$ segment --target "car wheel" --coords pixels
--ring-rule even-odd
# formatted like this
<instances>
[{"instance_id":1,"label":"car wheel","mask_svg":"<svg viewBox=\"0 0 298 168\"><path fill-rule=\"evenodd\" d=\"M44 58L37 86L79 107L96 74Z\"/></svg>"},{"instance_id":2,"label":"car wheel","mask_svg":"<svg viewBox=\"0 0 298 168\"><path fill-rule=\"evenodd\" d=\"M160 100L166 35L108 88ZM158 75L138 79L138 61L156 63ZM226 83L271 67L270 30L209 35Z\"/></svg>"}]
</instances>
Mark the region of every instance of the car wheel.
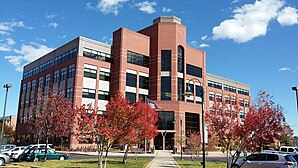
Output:
<instances>
[{"instance_id":1,"label":"car wheel","mask_svg":"<svg viewBox=\"0 0 298 168\"><path fill-rule=\"evenodd\" d=\"M235 164L234 164L230 167L233 168L239 168L241 167Z\"/></svg>"},{"instance_id":2,"label":"car wheel","mask_svg":"<svg viewBox=\"0 0 298 168\"><path fill-rule=\"evenodd\" d=\"M33 162L35 162L39 161L39 158L37 157L36 156L33 160Z\"/></svg>"},{"instance_id":3,"label":"car wheel","mask_svg":"<svg viewBox=\"0 0 298 168\"><path fill-rule=\"evenodd\" d=\"M64 156L60 156L62 157L59 157L59 160L65 160Z\"/></svg>"},{"instance_id":4,"label":"car wheel","mask_svg":"<svg viewBox=\"0 0 298 168\"><path fill-rule=\"evenodd\" d=\"M4 165L5 163L4 159L2 158L0 158L0 166Z\"/></svg>"}]
</instances>

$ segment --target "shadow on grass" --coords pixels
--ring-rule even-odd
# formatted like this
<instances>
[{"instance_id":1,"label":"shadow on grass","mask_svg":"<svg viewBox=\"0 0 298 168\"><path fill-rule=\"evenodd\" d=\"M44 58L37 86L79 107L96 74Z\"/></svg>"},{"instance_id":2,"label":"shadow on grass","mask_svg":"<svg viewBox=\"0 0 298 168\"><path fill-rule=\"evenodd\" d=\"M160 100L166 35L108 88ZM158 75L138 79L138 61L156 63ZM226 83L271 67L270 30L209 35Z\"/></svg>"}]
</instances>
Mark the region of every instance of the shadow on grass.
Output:
<instances>
[{"instance_id":1,"label":"shadow on grass","mask_svg":"<svg viewBox=\"0 0 298 168\"><path fill-rule=\"evenodd\" d=\"M88 161L75 161L71 163L84 164L98 164L98 161L96 160L92 160ZM109 160L108 159L107 164L113 164L117 165L122 164L122 161ZM103 163L104 165L104 160Z\"/></svg>"}]
</instances>

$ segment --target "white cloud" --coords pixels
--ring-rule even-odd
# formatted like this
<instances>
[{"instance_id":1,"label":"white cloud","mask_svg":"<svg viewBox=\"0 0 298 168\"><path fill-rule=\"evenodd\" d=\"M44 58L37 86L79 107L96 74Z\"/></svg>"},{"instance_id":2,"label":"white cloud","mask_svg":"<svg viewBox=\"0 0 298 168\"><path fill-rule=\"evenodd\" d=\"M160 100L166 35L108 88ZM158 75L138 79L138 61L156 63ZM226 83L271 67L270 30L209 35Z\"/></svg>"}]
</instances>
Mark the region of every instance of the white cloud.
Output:
<instances>
[{"instance_id":1,"label":"white cloud","mask_svg":"<svg viewBox=\"0 0 298 168\"><path fill-rule=\"evenodd\" d=\"M97 10L101 11L103 14L107 14L111 13L115 15L118 15L119 11L119 8L121 8L123 3L124 3L128 0L100 0L94 7L91 3L87 3L86 6L88 9Z\"/></svg>"},{"instance_id":2,"label":"white cloud","mask_svg":"<svg viewBox=\"0 0 298 168\"><path fill-rule=\"evenodd\" d=\"M66 35L60 35L62 36L59 35L58 37L59 39L63 39L67 37Z\"/></svg>"},{"instance_id":3,"label":"white cloud","mask_svg":"<svg viewBox=\"0 0 298 168\"><path fill-rule=\"evenodd\" d=\"M113 41L112 37L103 37L102 40L103 42L111 45Z\"/></svg>"},{"instance_id":4,"label":"white cloud","mask_svg":"<svg viewBox=\"0 0 298 168\"><path fill-rule=\"evenodd\" d=\"M225 20L221 22L219 26L215 26L212 31L213 31L213 39L231 39L238 43L243 43L251 40L259 36L265 36L267 32L268 25L271 20L276 18L279 10L283 7L285 3L284 0L256 0L254 4L246 4L239 8L233 10L234 15L232 19Z\"/></svg>"},{"instance_id":5,"label":"white cloud","mask_svg":"<svg viewBox=\"0 0 298 168\"><path fill-rule=\"evenodd\" d=\"M237 3L241 0L234 0L230 3L232 4Z\"/></svg>"},{"instance_id":6,"label":"white cloud","mask_svg":"<svg viewBox=\"0 0 298 168\"><path fill-rule=\"evenodd\" d=\"M171 8L163 7L162 10L162 12L167 13L172 11L172 9Z\"/></svg>"},{"instance_id":7,"label":"white cloud","mask_svg":"<svg viewBox=\"0 0 298 168\"><path fill-rule=\"evenodd\" d=\"M58 28L56 27L58 27L58 23L54 22L50 23L49 22L48 27Z\"/></svg>"},{"instance_id":8,"label":"white cloud","mask_svg":"<svg viewBox=\"0 0 298 168\"><path fill-rule=\"evenodd\" d=\"M139 8L139 10L144 12L148 14L152 14L156 12L156 10L154 8L155 5L156 7L157 3L155 2L143 1L145 2L136 3L135 6Z\"/></svg>"},{"instance_id":9,"label":"white cloud","mask_svg":"<svg viewBox=\"0 0 298 168\"><path fill-rule=\"evenodd\" d=\"M5 56L4 58L8 60L9 62L15 66L17 71L22 71L22 67L27 63L32 61L48 53L54 49L52 48L50 48L44 45L43 45L36 43L32 43L29 45L22 44L24 45L22 45L20 50L14 49L15 50L13 51L19 55L13 55Z\"/></svg>"},{"instance_id":10,"label":"white cloud","mask_svg":"<svg viewBox=\"0 0 298 168\"><path fill-rule=\"evenodd\" d=\"M6 41L9 46L16 44L14 40L11 38L6 38Z\"/></svg>"},{"instance_id":11,"label":"white cloud","mask_svg":"<svg viewBox=\"0 0 298 168\"><path fill-rule=\"evenodd\" d=\"M291 69L292 68L284 67L277 70L280 71L290 71Z\"/></svg>"},{"instance_id":12,"label":"white cloud","mask_svg":"<svg viewBox=\"0 0 298 168\"><path fill-rule=\"evenodd\" d=\"M57 14L47 14L44 16L48 19L52 19L58 16Z\"/></svg>"},{"instance_id":13,"label":"white cloud","mask_svg":"<svg viewBox=\"0 0 298 168\"><path fill-rule=\"evenodd\" d=\"M190 42L189 41L189 45L193 47L198 48L199 46L199 45L198 41L194 40Z\"/></svg>"},{"instance_id":14,"label":"white cloud","mask_svg":"<svg viewBox=\"0 0 298 168\"><path fill-rule=\"evenodd\" d=\"M296 24L298 24L298 14L297 9L290 7L286 7L282 9L283 10L278 13L277 21L283 26L288 26Z\"/></svg>"},{"instance_id":15,"label":"white cloud","mask_svg":"<svg viewBox=\"0 0 298 168\"><path fill-rule=\"evenodd\" d=\"M209 37L206 35L205 35L201 37L201 40L205 40Z\"/></svg>"},{"instance_id":16,"label":"white cloud","mask_svg":"<svg viewBox=\"0 0 298 168\"><path fill-rule=\"evenodd\" d=\"M8 47L10 46L0 44L0 51L11 51L11 47Z\"/></svg>"},{"instance_id":17,"label":"white cloud","mask_svg":"<svg viewBox=\"0 0 298 168\"><path fill-rule=\"evenodd\" d=\"M42 38L40 38L36 37L38 38L34 38L39 41L46 42L46 39Z\"/></svg>"},{"instance_id":18,"label":"white cloud","mask_svg":"<svg viewBox=\"0 0 298 168\"><path fill-rule=\"evenodd\" d=\"M201 48L210 47L210 45L208 44L203 43L198 46Z\"/></svg>"},{"instance_id":19,"label":"white cloud","mask_svg":"<svg viewBox=\"0 0 298 168\"><path fill-rule=\"evenodd\" d=\"M13 21L11 22L0 22L0 34L3 35L8 35L11 33L8 33L14 31L14 28L19 28L32 29L34 28L25 25L23 21Z\"/></svg>"}]
</instances>

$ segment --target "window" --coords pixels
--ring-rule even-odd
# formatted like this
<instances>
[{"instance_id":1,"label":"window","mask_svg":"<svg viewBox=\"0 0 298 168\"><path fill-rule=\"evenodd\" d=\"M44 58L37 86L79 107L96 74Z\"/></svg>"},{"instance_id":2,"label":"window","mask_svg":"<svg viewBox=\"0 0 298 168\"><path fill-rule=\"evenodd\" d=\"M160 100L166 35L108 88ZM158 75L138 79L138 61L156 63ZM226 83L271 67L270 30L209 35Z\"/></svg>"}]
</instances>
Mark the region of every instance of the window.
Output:
<instances>
[{"instance_id":1,"label":"window","mask_svg":"<svg viewBox=\"0 0 298 168\"><path fill-rule=\"evenodd\" d=\"M26 93L26 84L23 84L22 91L23 94Z\"/></svg>"},{"instance_id":2,"label":"window","mask_svg":"<svg viewBox=\"0 0 298 168\"><path fill-rule=\"evenodd\" d=\"M101 100L108 100L109 101L110 100L110 96L109 92L105 91L103 91L99 90L98 93L98 99Z\"/></svg>"},{"instance_id":3,"label":"window","mask_svg":"<svg viewBox=\"0 0 298 168\"><path fill-rule=\"evenodd\" d=\"M45 86L49 86L50 82L50 74L47 74L45 80Z\"/></svg>"},{"instance_id":4,"label":"window","mask_svg":"<svg viewBox=\"0 0 298 168\"><path fill-rule=\"evenodd\" d=\"M66 98L70 100L72 100L73 96L73 88L68 88L66 94Z\"/></svg>"},{"instance_id":5,"label":"window","mask_svg":"<svg viewBox=\"0 0 298 168\"><path fill-rule=\"evenodd\" d=\"M33 80L32 82L32 86L31 87L32 91L34 91L36 87L36 80Z\"/></svg>"},{"instance_id":6,"label":"window","mask_svg":"<svg viewBox=\"0 0 298 168\"><path fill-rule=\"evenodd\" d=\"M97 74L97 70L92 69L88 68L84 68L84 77L96 79Z\"/></svg>"},{"instance_id":7,"label":"window","mask_svg":"<svg viewBox=\"0 0 298 168\"><path fill-rule=\"evenodd\" d=\"M134 74L126 73L126 86L136 87L137 85L137 78L136 80L137 76Z\"/></svg>"},{"instance_id":8,"label":"window","mask_svg":"<svg viewBox=\"0 0 298 168\"><path fill-rule=\"evenodd\" d=\"M184 71L184 48L182 46L178 46L178 72L183 73Z\"/></svg>"},{"instance_id":9,"label":"window","mask_svg":"<svg viewBox=\"0 0 298 168\"><path fill-rule=\"evenodd\" d=\"M131 103L137 102L136 101L136 93L126 92L126 97L130 102Z\"/></svg>"},{"instance_id":10,"label":"window","mask_svg":"<svg viewBox=\"0 0 298 168\"><path fill-rule=\"evenodd\" d=\"M94 49L83 48L83 56L99 60L108 62L112 62L112 58L113 58L111 54L105 53L100 51L92 50Z\"/></svg>"},{"instance_id":11,"label":"window","mask_svg":"<svg viewBox=\"0 0 298 168\"><path fill-rule=\"evenodd\" d=\"M67 75L66 69L62 69L61 71L61 75L59 76L61 76L60 80L62 81L66 79L66 73Z\"/></svg>"},{"instance_id":12,"label":"window","mask_svg":"<svg viewBox=\"0 0 298 168\"><path fill-rule=\"evenodd\" d=\"M27 85L27 92L30 92L31 90L31 82L28 82Z\"/></svg>"},{"instance_id":13,"label":"window","mask_svg":"<svg viewBox=\"0 0 298 168\"><path fill-rule=\"evenodd\" d=\"M95 99L95 89L83 88L82 93L82 97L85 98L90 98Z\"/></svg>"},{"instance_id":14,"label":"window","mask_svg":"<svg viewBox=\"0 0 298 168\"><path fill-rule=\"evenodd\" d=\"M244 104L244 100L239 100L239 106L242 106L243 108Z\"/></svg>"},{"instance_id":15,"label":"window","mask_svg":"<svg viewBox=\"0 0 298 168\"><path fill-rule=\"evenodd\" d=\"M195 92L197 97L200 97L202 101L203 97L203 90L202 86L196 85L196 92ZM196 102L197 104L201 104L203 102L201 101L197 101L196 99Z\"/></svg>"},{"instance_id":16,"label":"window","mask_svg":"<svg viewBox=\"0 0 298 168\"><path fill-rule=\"evenodd\" d=\"M245 107L249 107L249 101L245 101L244 104Z\"/></svg>"},{"instance_id":17,"label":"window","mask_svg":"<svg viewBox=\"0 0 298 168\"><path fill-rule=\"evenodd\" d=\"M161 50L161 71L171 71L171 50Z\"/></svg>"},{"instance_id":18,"label":"window","mask_svg":"<svg viewBox=\"0 0 298 168\"><path fill-rule=\"evenodd\" d=\"M39 88L42 88L43 86L43 78L39 78Z\"/></svg>"},{"instance_id":19,"label":"window","mask_svg":"<svg viewBox=\"0 0 298 168\"><path fill-rule=\"evenodd\" d=\"M214 101L215 95L211 93L209 93L209 99L210 101Z\"/></svg>"},{"instance_id":20,"label":"window","mask_svg":"<svg viewBox=\"0 0 298 168\"><path fill-rule=\"evenodd\" d=\"M186 64L186 72L187 74L201 78L202 78L202 68L198 67L188 64Z\"/></svg>"},{"instance_id":21,"label":"window","mask_svg":"<svg viewBox=\"0 0 298 168\"><path fill-rule=\"evenodd\" d=\"M243 112L240 112L240 118L243 119L245 118L245 116Z\"/></svg>"},{"instance_id":22,"label":"window","mask_svg":"<svg viewBox=\"0 0 298 168\"><path fill-rule=\"evenodd\" d=\"M161 77L161 100L171 100L171 77Z\"/></svg>"},{"instance_id":23,"label":"window","mask_svg":"<svg viewBox=\"0 0 298 168\"><path fill-rule=\"evenodd\" d=\"M184 101L184 94L183 96L184 92L184 79L182 78L178 78L178 101Z\"/></svg>"},{"instance_id":24,"label":"window","mask_svg":"<svg viewBox=\"0 0 298 168\"><path fill-rule=\"evenodd\" d=\"M238 94L240 94L244 95L249 96L249 91L244 89L238 88Z\"/></svg>"},{"instance_id":25,"label":"window","mask_svg":"<svg viewBox=\"0 0 298 168\"><path fill-rule=\"evenodd\" d=\"M158 112L158 130L174 130L174 112L170 111L161 111L163 112Z\"/></svg>"},{"instance_id":26,"label":"window","mask_svg":"<svg viewBox=\"0 0 298 168\"><path fill-rule=\"evenodd\" d=\"M225 97L225 102L226 104L230 104L231 100L230 102L230 97Z\"/></svg>"},{"instance_id":27,"label":"window","mask_svg":"<svg viewBox=\"0 0 298 168\"><path fill-rule=\"evenodd\" d=\"M200 126L199 128L200 121L199 123L200 119L199 114L186 112L185 115L185 119L186 135L189 135L195 131L200 131Z\"/></svg>"},{"instance_id":28,"label":"window","mask_svg":"<svg viewBox=\"0 0 298 168\"><path fill-rule=\"evenodd\" d=\"M55 73L53 78L53 82L54 84L58 83L59 79L59 73Z\"/></svg>"},{"instance_id":29,"label":"window","mask_svg":"<svg viewBox=\"0 0 298 168\"><path fill-rule=\"evenodd\" d=\"M224 84L224 90L236 93L236 87Z\"/></svg>"},{"instance_id":30,"label":"window","mask_svg":"<svg viewBox=\"0 0 298 168\"><path fill-rule=\"evenodd\" d=\"M139 77L139 88L145 89L149 89L149 78L148 77L140 76Z\"/></svg>"},{"instance_id":31,"label":"window","mask_svg":"<svg viewBox=\"0 0 298 168\"><path fill-rule=\"evenodd\" d=\"M100 71L99 78L99 80L110 81L110 72L108 72Z\"/></svg>"},{"instance_id":32,"label":"window","mask_svg":"<svg viewBox=\"0 0 298 168\"><path fill-rule=\"evenodd\" d=\"M148 95L140 94L139 95L139 101L143 100L141 101L144 102L145 102L145 98L149 96Z\"/></svg>"},{"instance_id":33,"label":"window","mask_svg":"<svg viewBox=\"0 0 298 168\"><path fill-rule=\"evenodd\" d=\"M127 51L127 62L133 64L142 66L147 67L149 67L149 57L144 55L129 51Z\"/></svg>"},{"instance_id":34,"label":"window","mask_svg":"<svg viewBox=\"0 0 298 168\"><path fill-rule=\"evenodd\" d=\"M232 98L232 105L236 105L237 103L236 98Z\"/></svg>"},{"instance_id":35,"label":"window","mask_svg":"<svg viewBox=\"0 0 298 168\"><path fill-rule=\"evenodd\" d=\"M208 80L208 82L207 82L209 87L217 88L218 89L222 89L222 84L220 83Z\"/></svg>"},{"instance_id":36,"label":"window","mask_svg":"<svg viewBox=\"0 0 298 168\"><path fill-rule=\"evenodd\" d=\"M222 96L220 95L216 95L216 101L218 102L222 102Z\"/></svg>"},{"instance_id":37,"label":"window","mask_svg":"<svg viewBox=\"0 0 298 168\"><path fill-rule=\"evenodd\" d=\"M74 77L75 69L74 67L70 68L68 70L68 78L73 78Z\"/></svg>"}]
</instances>

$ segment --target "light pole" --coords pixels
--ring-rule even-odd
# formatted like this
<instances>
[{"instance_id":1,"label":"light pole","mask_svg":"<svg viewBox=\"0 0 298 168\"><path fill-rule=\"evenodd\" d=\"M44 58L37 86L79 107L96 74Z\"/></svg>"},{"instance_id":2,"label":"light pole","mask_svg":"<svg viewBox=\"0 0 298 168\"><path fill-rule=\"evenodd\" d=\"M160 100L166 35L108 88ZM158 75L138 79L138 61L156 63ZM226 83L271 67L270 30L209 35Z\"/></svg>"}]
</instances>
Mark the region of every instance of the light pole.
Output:
<instances>
[{"instance_id":1,"label":"light pole","mask_svg":"<svg viewBox=\"0 0 298 168\"><path fill-rule=\"evenodd\" d=\"M6 88L6 92L4 106L3 116L2 123L1 135L0 140L0 151L1 153L2 144L4 137L4 133L5 119L6 105L7 103L8 89L13 86L10 84L6 84L2 87Z\"/></svg>"},{"instance_id":2,"label":"light pole","mask_svg":"<svg viewBox=\"0 0 298 168\"><path fill-rule=\"evenodd\" d=\"M192 82L195 83L196 81L201 84L202 90L201 90L202 92L202 114L201 116L202 120L201 118L202 124L202 145L203 159L202 164L203 168L205 168L205 132L204 115L204 92L203 85L200 81L199 79L193 78L189 80L187 84L187 88L184 94L184 95L188 97L194 95L191 90L189 85L191 81Z\"/></svg>"},{"instance_id":3,"label":"light pole","mask_svg":"<svg viewBox=\"0 0 298 168\"><path fill-rule=\"evenodd\" d=\"M182 160L183 144L182 140L183 142L182 136L183 132L182 131L182 120L180 117L180 151L181 149L180 154L181 152L180 160Z\"/></svg>"},{"instance_id":4,"label":"light pole","mask_svg":"<svg viewBox=\"0 0 298 168\"><path fill-rule=\"evenodd\" d=\"M297 115L298 113L298 87L296 86L291 88L293 89L292 90L296 92L296 96L297 106Z\"/></svg>"}]
</instances>

